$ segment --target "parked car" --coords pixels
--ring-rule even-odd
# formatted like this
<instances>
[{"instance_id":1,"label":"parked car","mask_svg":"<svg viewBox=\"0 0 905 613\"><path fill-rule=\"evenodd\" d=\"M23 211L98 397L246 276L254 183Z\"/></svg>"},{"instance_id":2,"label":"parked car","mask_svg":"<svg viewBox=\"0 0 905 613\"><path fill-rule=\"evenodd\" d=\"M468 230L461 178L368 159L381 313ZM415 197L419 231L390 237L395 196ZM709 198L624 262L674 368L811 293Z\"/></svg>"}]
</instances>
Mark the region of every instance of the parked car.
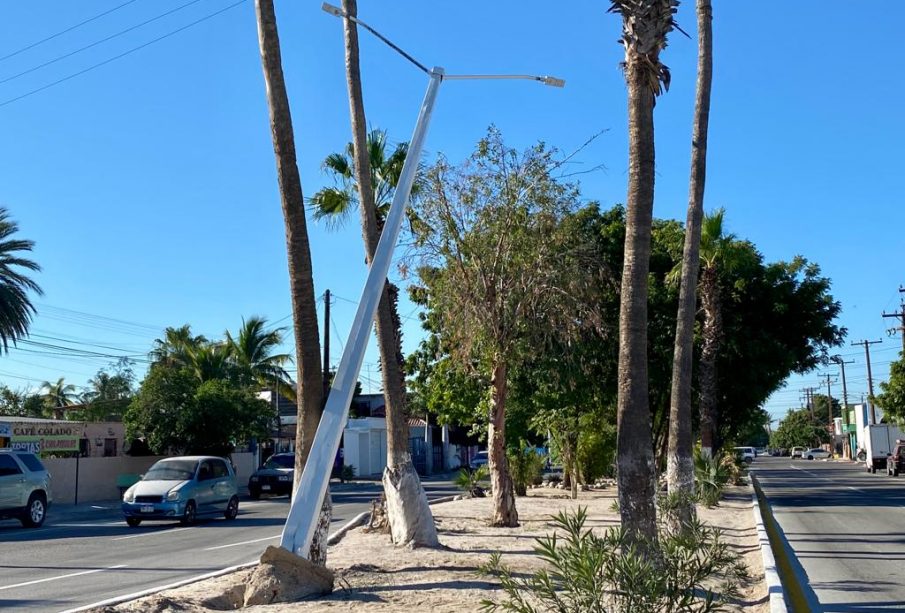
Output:
<instances>
[{"instance_id":1,"label":"parked car","mask_svg":"<svg viewBox=\"0 0 905 613\"><path fill-rule=\"evenodd\" d=\"M799 459L803 457L802 455L806 448L802 447L793 447L790 454L792 459L799 458Z\"/></svg>"},{"instance_id":2,"label":"parked car","mask_svg":"<svg viewBox=\"0 0 905 613\"><path fill-rule=\"evenodd\" d=\"M734 450L739 458L746 463L752 463L756 457L756 453L754 447L735 447Z\"/></svg>"},{"instance_id":3,"label":"parked car","mask_svg":"<svg viewBox=\"0 0 905 613\"><path fill-rule=\"evenodd\" d=\"M270 456L260 468L251 475L248 484L249 494L252 499L256 500L260 498L262 494L291 495L293 486L295 457L294 453L279 453Z\"/></svg>"},{"instance_id":4,"label":"parked car","mask_svg":"<svg viewBox=\"0 0 905 613\"><path fill-rule=\"evenodd\" d=\"M45 522L47 510L51 502L51 476L36 455L29 452L9 450L0 450L0 519L17 519L26 527L38 528Z\"/></svg>"},{"instance_id":5,"label":"parked car","mask_svg":"<svg viewBox=\"0 0 905 613\"><path fill-rule=\"evenodd\" d=\"M898 476L900 472L905 472L905 440L898 440L892 452L887 458L887 474L890 476Z\"/></svg>"},{"instance_id":6,"label":"parked car","mask_svg":"<svg viewBox=\"0 0 905 613\"><path fill-rule=\"evenodd\" d=\"M488 451L478 451L470 461L469 465L472 470L475 470L481 466L486 466L489 461Z\"/></svg>"},{"instance_id":7,"label":"parked car","mask_svg":"<svg viewBox=\"0 0 905 613\"><path fill-rule=\"evenodd\" d=\"M802 452L802 457L810 460L831 458L833 454L821 448L811 448L813 449L808 449Z\"/></svg>"},{"instance_id":8,"label":"parked car","mask_svg":"<svg viewBox=\"0 0 905 613\"><path fill-rule=\"evenodd\" d=\"M193 524L198 516L205 515L221 514L228 520L233 520L238 514L239 501L236 477L231 463L223 458L210 456L187 456L161 459L142 476L141 480L129 488L123 496L122 509L127 524L132 527L140 525L145 519L166 520L177 520L186 525Z\"/></svg>"},{"instance_id":9,"label":"parked car","mask_svg":"<svg viewBox=\"0 0 905 613\"><path fill-rule=\"evenodd\" d=\"M763 447L758 447L760 448L755 448L755 457L761 456L765 456L769 455L768 450L767 448Z\"/></svg>"}]
</instances>

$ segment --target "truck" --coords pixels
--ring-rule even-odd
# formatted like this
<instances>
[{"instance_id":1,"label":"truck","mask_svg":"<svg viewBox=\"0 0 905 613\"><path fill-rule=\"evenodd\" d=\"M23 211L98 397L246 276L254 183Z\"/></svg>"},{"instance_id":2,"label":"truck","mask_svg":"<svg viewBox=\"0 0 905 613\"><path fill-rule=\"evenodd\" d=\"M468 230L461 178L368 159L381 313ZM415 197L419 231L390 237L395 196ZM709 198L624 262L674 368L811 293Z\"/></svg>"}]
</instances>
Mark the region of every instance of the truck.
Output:
<instances>
[{"instance_id":1,"label":"truck","mask_svg":"<svg viewBox=\"0 0 905 613\"><path fill-rule=\"evenodd\" d=\"M874 473L879 469L885 469L887 465L887 458L895 448L899 439L905 439L905 434L897 426L890 424L875 424L864 426L862 440L863 450L863 456L867 472ZM859 460L862 456L859 452Z\"/></svg>"}]
</instances>

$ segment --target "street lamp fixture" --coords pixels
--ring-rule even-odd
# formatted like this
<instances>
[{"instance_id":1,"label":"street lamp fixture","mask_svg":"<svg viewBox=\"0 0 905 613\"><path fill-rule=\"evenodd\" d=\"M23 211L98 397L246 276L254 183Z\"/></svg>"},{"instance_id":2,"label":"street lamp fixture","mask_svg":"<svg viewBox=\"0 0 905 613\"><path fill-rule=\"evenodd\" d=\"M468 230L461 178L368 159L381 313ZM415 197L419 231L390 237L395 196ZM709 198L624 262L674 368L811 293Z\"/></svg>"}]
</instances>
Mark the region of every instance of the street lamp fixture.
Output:
<instances>
[{"instance_id":1,"label":"street lamp fixture","mask_svg":"<svg viewBox=\"0 0 905 613\"><path fill-rule=\"evenodd\" d=\"M564 80L550 76L520 75L446 75L442 67L428 68L366 23L335 6L324 3L321 8L331 15L350 20L371 33L429 76L429 82L394 195L393 201L374 255L347 341L338 367L303 471L297 487L293 488L293 498L281 538L282 547L302 557L308 556L333 464L348 416L347 411L353 396L379 300L383 290L417 170L439 86L443 80L530 80L556 87L564 87Z\"/></svg>"}]
</instances>

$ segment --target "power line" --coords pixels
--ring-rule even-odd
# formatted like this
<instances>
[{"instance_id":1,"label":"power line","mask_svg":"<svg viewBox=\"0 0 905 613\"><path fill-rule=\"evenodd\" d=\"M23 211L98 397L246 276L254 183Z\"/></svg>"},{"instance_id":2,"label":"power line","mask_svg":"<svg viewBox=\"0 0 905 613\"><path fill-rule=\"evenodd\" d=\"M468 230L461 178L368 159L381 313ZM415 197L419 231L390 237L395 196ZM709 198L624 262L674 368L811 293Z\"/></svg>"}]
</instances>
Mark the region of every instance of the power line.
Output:
<instances>
[{"instance_id":1,"label":"power line","mask_svg":"<svg viewBox=\"0 0 905 613\"><path fill-rule=\"evenodd\" d=\"M6 83L56 63L130 32L175 13L197 3L203 0L190 0L189 2L135 25L120 31L75 50L56 57L38 65L34 66L19 73L0 80L0 84Z\"/></svg>"},{"instance_id":2,"label":"power line","mask_svg":"<svg viewBox=\"0 0 905 613\"><path fill-rule=\"evenodd\" d=\"M239 0L217 11L216 11L186 25L131 49L62 78L48 84L32 90L18 96L0 102L0 108L40 92L87 73L98 68L129 55L153 44L161 41L212 18L242 4L247 0Z\"/></svg>"},{"instance_id":3,"label":"power line","mask_svg":"<svg viewBox=\"0 0 905 613\"><path fill-rule=\"evenodd\" d=\"M138 0L128 0L128 1L93 16L85 20L67 28L12 52L0 58L0 62L8 59L27 51L87 24L116 11L137 1Z\"/></svg>"}]
</instances>

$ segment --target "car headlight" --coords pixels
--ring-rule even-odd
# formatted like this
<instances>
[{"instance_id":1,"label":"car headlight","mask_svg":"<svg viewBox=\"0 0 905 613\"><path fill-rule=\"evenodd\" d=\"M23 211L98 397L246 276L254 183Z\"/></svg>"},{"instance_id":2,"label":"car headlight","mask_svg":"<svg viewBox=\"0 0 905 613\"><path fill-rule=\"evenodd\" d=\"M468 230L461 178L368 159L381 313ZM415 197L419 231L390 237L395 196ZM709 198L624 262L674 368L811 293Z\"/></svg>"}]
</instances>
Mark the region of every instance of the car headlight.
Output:
<instances>
[{"instance_id":1,"label":"car headlight","mask_svg":"<svg viewBox=\"0 0 905 613\"><path fill-rule=\"evenodd\" d=\"M291 477L287 475L280 475L278 478L279 481L286 482L290 481Z\"/></svg>"},{"instance_id":2,"label":"car headlight","mask_svg":"<svg viewBox=\"0 0 905 613\"><path fill-rule=\"evenodd\" d=\"M177 488L173 490L169 491L166 497L167 502L168 501L175 501L179 500L180 496L180 492Z\"/></svg>"},{"instance_id":3,"label":"car headlight","mask_svg":"<svg viewBox=\"0 0 905 613\"><path fill-rule=\"evenodd\" d=\"M123 501L127 503L133 503L135 496L134 488L130 488L126 490L126 491L123 497Z\"/></svg>"},{"instance_id":4,"label":"car headlight","mask_svg":"<svg viewBox=\"0 0 905 613\"><path fill-rule=\"evenodd\" d=\"M258 482L259 480L260 479L256 476L252 476L250 479L251 482Z\"/></svg>"}]
</instances>

